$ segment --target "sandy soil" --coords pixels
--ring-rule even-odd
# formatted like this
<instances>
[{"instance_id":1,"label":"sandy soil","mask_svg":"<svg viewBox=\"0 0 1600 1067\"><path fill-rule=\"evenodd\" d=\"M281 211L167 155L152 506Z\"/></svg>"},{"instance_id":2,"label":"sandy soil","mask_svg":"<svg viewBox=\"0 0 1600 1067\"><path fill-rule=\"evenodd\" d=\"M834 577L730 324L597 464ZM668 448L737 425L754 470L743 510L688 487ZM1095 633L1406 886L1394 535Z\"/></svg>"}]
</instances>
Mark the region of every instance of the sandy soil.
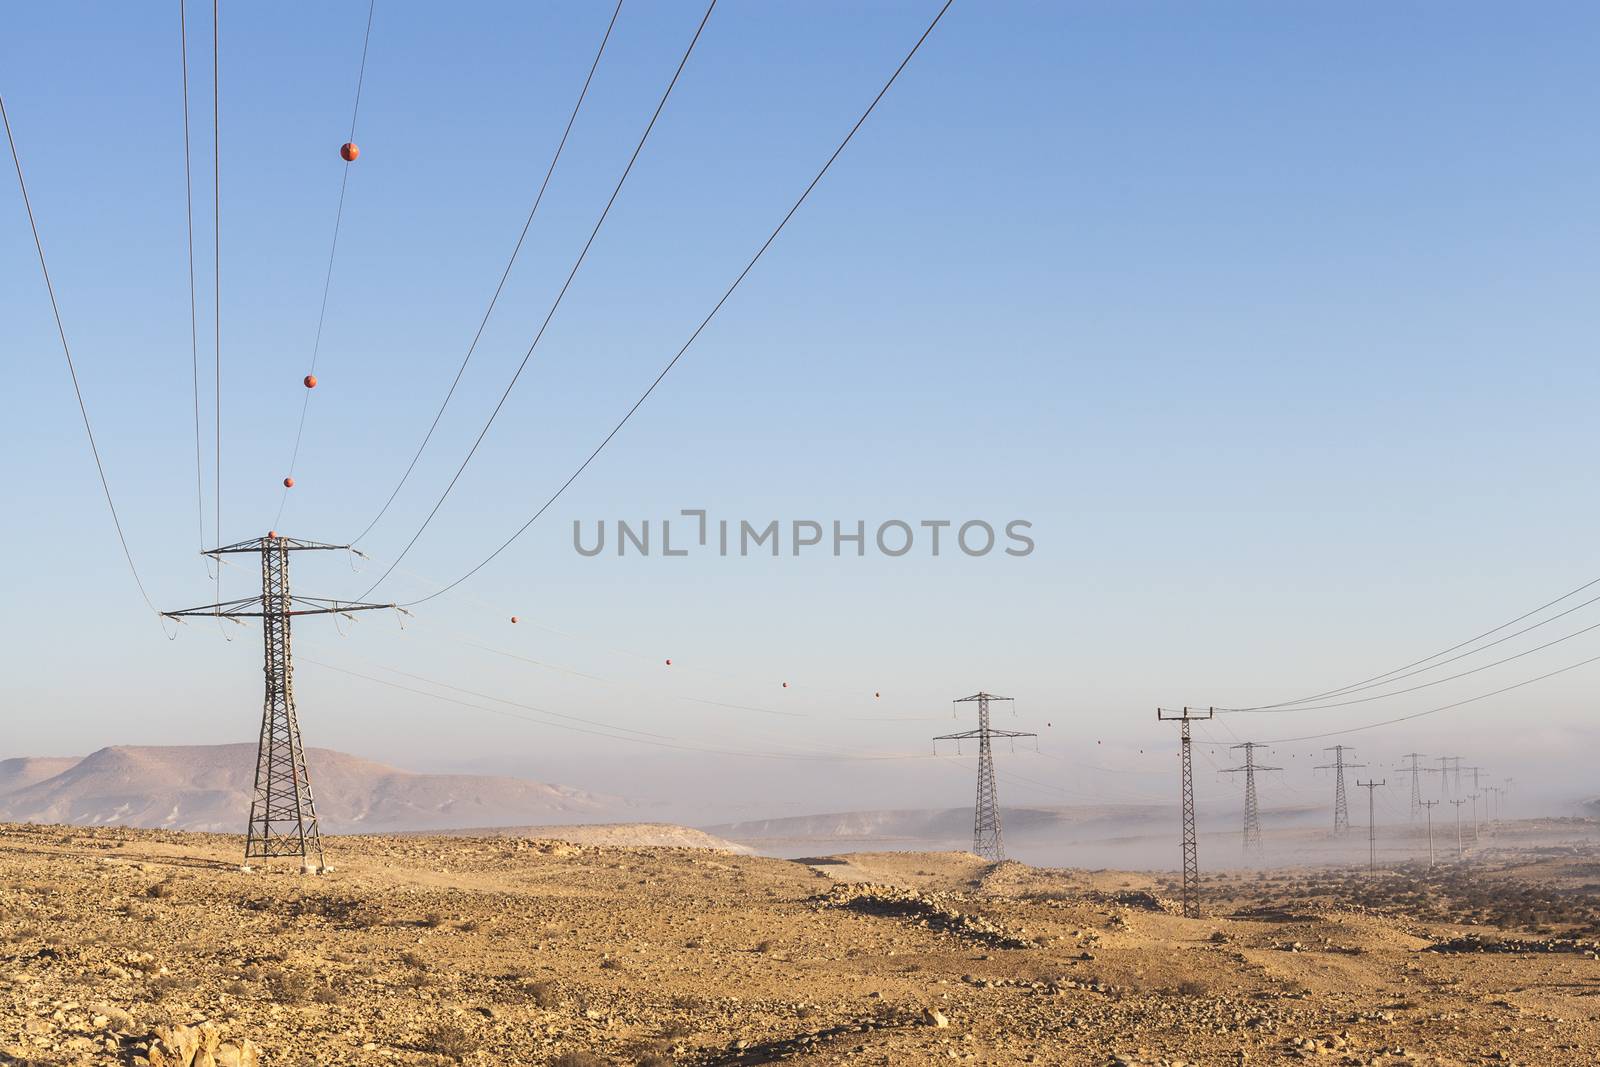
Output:
<instances>
[{"instance_id":1,"label":"sandy soil","mask_svg":"<svg viewBox=\"0 0 1600 1067\"><path fill-rule=\"evenodd\" d=\"M1237 1064L1308 1060L1332 1064L1591 1064L1600 1050L1600 967L1592 939L1600 933L1600 856L1592 824L1572 824L1569 844L1486 847L1470 864L1383 874L1333 868L1208 876L1203 918L1185 919L1168 910L1169 886L1147 875L992 866L963 853L884 853L782 860L687 848L612 847L510 837L357 837L328 839L332 874L304 877L287 865L241 873L236 837L125 830L11 826L0 830L0 1064L171 1063L182 1032L156 1029L207 1022L221 1064L259 1061L271 1065L394 1064L931 1064Z\"/></svg>"}]
</instances>

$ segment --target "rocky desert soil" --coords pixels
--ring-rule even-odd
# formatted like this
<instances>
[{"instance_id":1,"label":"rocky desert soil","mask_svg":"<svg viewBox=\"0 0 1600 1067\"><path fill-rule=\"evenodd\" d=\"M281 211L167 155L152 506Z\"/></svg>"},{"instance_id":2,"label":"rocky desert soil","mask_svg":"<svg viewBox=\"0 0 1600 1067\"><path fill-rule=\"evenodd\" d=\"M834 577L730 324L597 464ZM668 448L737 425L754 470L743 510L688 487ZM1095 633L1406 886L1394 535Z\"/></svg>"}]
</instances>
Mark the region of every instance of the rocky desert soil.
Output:
<instances>
[{"instance_id":1,"label":"rocky desert soil","mask_svg":"<svg viewBox=\"0 0 1600 1067\"><path fill-rule=\"evenodd\" d=\"M1539 845L1498 837L1464 862L1381 873L1329 868L1208 875L1201 918L1174 915L1169 883L1146 875L990 865L960 852L858 854L790 861L690 848L595 845L518 837L330 837L331 874L307 877L288 865L241 872L238 837L102 828L0 826L0 1064L443 1065L1026 1064L1566 1064L1594 1062L1600 1047L1600 854L1592 822L1545 828Z\"/></svg>"}]
</instances>

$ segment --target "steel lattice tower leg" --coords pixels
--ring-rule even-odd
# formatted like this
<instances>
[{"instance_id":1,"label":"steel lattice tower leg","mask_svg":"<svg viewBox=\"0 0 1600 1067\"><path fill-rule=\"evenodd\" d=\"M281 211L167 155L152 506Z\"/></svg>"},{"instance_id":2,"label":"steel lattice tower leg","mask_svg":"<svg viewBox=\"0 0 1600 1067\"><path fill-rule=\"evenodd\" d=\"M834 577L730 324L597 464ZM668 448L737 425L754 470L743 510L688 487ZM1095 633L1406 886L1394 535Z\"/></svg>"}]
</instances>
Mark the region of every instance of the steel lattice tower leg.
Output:
<instances>
[{"instance_id":1,"label":"steel lattice tower leg","mask_svg":"<svg viewBox=\"0 0 1600 1067\"><path fill-rule=\"evenodd\" d=\"M1336 753L1336 783L1334 825L1334 834L1345 834L1350 830L1346 785L1344 777L1344 769L1342 745Z\"/></svg>"},{"instance_id":2,"label":"steel lattice tower leg","mask_svg":"<svg viewBox=\"0 0 1600 1067\"><path fill-rule=\"evenodd\" d=\"M1195 900L1198 890L1199 874L1190 725L1186 716L1181 722L1181 795L1182 817L1182 911L1187 918L1195 915Z\"/></svg>"},{"instance_id":3,"label":"steel lattice tower leg","mask_svg":"<svg viewBox=\"0 0 1600 1067\"><path fill-rule=\"evenodd\" d=\"M259 744L255 785L244 859L299 856L306 870L322 870L325 865L315 809L296 714L293 689L288 545L281 539L269 539L262 544L262 623L264 646L265 701Z\"/></svg>"},{"instance_id":4,"label":"steel lattice tower leg","mask_svg":"<svg viewBox=\"0 0 1600 1067\"><path fill-rule=\"evenodd\" d=\"M1253 749L1245 749L1245 853L1255 857L1261 855L1261 812L1256 806L1256 760Z\"/></svg>"},{"instance_id":5,"label":"steel lattice tower leg","mask_svg":"<svg viewBox=\"0 0 1600 1067\"><path fill-rule=\"evenodd\" d=\"M979 701L979 760L974 832L974 854L997 863L1004 859L1003 837L992 751L989 700L985 695Z\"/></svg>"},{"instance_id":6,"label":"steel lattice tower leg","mask_svg":"<svg viewBox=\"0 0 1600 1067\"><path fill-rule=\"evenodd\" d=\"M1410 817L1414 822L1422 807L1422 797L1420 783L1419 769L1414 759L1411 766Z\"/></svg>"}]
</instances>

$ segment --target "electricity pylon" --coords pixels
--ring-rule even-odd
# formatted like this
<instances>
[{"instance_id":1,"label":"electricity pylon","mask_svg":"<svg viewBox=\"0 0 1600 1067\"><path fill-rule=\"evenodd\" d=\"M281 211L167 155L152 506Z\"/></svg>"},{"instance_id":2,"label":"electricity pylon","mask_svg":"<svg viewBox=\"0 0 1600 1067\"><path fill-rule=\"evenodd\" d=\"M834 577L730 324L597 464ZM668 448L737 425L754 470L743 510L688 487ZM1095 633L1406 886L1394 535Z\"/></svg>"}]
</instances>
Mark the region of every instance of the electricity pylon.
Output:
<instances>
[{"instance_id":1,"label":"electricity pylon","mask_svg":"<svg viewBox=\"0 0 1600 1067\"><path fill-rule=\"evenodd\" d=\"M1358 779L1358 786L1368 788L1369 792L1369 872L1375 873L1376 868L1375 853L1375 789L1386 784L1386 780L1367 781L1363 782Z\"/></svg>"},{"instance_id":2,"label":"electricity pylon","mask_svg":"<svg viewBox=\"0 0 1600 1067\"><path fill-rule=\"evenodd\" d=\"M954 703L977 702L979 712L978 729L936 737L933 741L978 738L979 744L979 764L975 813L973 853L995 863L1004 860L1003 836L991 742L992 738L1037 737L1035 733L992 729L990 725L990 701L1010 701L1014 698L996 696L985 692L958 699Z\"/></svg>"},{"instance_id":3,"label":"electricity pylon","mask_svg":"<svg viewBox=\"0 0 1600 1067\"><path fill-rule=\"evenodd\" d=\"M1435 864L1434 840L1432 830L1431 809L1440 802L1435 799L1421 802L1426 811L1428 844L1429 868L1433 868Z\"/></svg>"},{"instance_id":4,"label":"electricity pylon","mask_svg":"<svg viewBox=\"0 0 1600 1067\"><path fill-rule=\"evenodd\" d=\"M1460 756L1441 756L1437 758L1441 766L1436 770L1441 776L1441 794L1440 799L1448 801L1459 792ZM1451 788L1453 779L1455 788Z\"/></svg>"},{"instance_id":5,"label":"electricity pylon","mask_svg":"<svg viewBox=\"0 0 1600 1067\"><path fill-rule=\"evenodd\" d=\"M260 554L262 587L261 595L161 614L170 618L202 617L261 618L265 657L265 697L254 789L245 852L246 870L251 859L299 856L305 874L326 869L293 694L291 620L297 616L333 614L345 615L357 611L397 608L395 604L359 603L292 595L289 586L289 552L345 550L349 547L287 538L270 531L266 536L207 551L203 554L219 559L229 554Z\"/></svg>"},{"instance_id":6,"label":"electricity pylon","mask_svg":"<svg viewBox=\"0 0 1600 1067\"><path fill-rule=\"evenodd\" d=\"M1200 709L1185 706L1180 712L1157 709L1158 721L1178 721L1181 725L1181 812L1182 890L1182 914L1193 918L1198 890L1198 858L1193 779L1190 722L1197 720L1208 720L1214 717L1215 708L1207 708L1204 715L1199 714Z\"/></svg>"},{"instance_id":7,"label":"electricity pylon","mask_svg":"<svg viewBox=\"0 0 1600 1067\"><path fill-rule=\"evenodd\" d=\"M1420 782L1420 772L1429 769L1420 767L1418 761L1423 758L1425 754L1415 753L1406 754L1403 758L1411 761L1409 765L1400 768L1409 772L1411 789L1410 798L1410 818L1413 824L1421 811L1423 806Z\"/></svg>"},{"instance_id":8,"label":"electricity pylon","mask_svg":"<svg viewBox=\"0 0 1600 1067\"><path fill-rule=\"evenodd\" d=\"M1475 846L1479 843L1479 834L1478 801L1480 794L1476 792L1468 795L1472 805L1472 840Z\"/></svg>"},{"instance_id":9,"label":"electricity pylon","mask_svg":"<svg viewBox=\"0 0 1600 1067\"><path fill-rule=\"evenodd\" d=\"M1245 773L1245 800L1243 816L1243 845L1247 857L1260 862L1263 851L1255 778L1255 771L1281 770L1283 768L1256 764L1254 760L1255 750L1266 746L1249 741L1231 746L1232 750L1244 749L1244 764L1239 767L1223 769L1222 773Z\"/></svg>"},{"instance_id":10,"label":"electricity pylon","mask_svg":"<svg viewBox=\"0 0 1600 1067\"><path fill-rule=\"evenodd\" d=\"M1345 763L1344 756L1346 751L1353 751L1350 746L1336 745L1323 750L1335 752L1334 763L1326 765L1319 765L1313 769L1333 769L1336 775L1334 821L1334 832L1336 836L1348 833L1350 828L1344 770L1348 767L1353 769L1365 767L1365 764Z\"/></svg>"}]
</instances>

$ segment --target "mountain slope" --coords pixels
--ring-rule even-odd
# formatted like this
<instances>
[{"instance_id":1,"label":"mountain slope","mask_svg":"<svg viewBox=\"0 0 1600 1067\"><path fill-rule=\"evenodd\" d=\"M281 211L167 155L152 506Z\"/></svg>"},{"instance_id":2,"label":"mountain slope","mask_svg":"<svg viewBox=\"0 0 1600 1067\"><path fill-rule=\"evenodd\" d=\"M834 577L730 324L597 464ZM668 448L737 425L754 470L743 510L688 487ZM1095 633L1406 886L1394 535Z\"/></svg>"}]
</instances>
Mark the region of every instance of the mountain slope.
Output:
<instances>
[{"instance_id":1,"label":"mountain slope","mask_svg":"<svg viewBox=\"0 0 1600 1067\"><path fill-rule=\"evenodd\" d=\"M23 757L4 760L0 760L0 796L25 788L64 772L80 762L81 757Z\"/></svg>"},{"instance_id":2,"label":"mountain slope","mask_svg":"<svg viewBox=\"0 0 1600 1067\"><path fill-rule=\"evenodd\" d=\"M113 824L158 828L236 832L244 827L253 791L257 747L254 743L214 746L116 746L102 749L81 760L9 760L0 765L0 820L88 825ZM330 750L308 748L306 757L322 829L326 832L374 832L597 820L621 807L619 801L560 786L509 777L416 774ZM61 766L57 773L44 776L53 763ZM8 779L22 784L6 789Z\"/></svg>"}]
</instances>

